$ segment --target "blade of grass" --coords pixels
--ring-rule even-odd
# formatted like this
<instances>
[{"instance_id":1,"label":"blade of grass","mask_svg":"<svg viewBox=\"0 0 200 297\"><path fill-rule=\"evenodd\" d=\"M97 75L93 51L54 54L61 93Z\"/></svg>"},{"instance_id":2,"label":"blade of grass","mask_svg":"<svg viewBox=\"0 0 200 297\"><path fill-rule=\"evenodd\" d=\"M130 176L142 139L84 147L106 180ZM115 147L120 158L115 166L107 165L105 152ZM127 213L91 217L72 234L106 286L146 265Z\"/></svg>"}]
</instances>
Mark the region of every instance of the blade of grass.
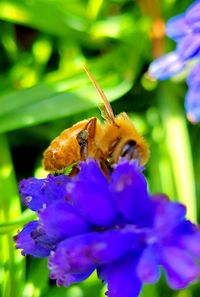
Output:
<instances>
[{"instance_id":1,"label":"blade of grass","mask_svg":"<svg viewBox=\"0 0 200 297\"><path fill-rule=\"evenodd\" d=\"M7 98L0 98L0 102L3 101L2 107L8 106L10 101L9 98L12 98L16 105L12 107L12 113L11 111L11 107L8 107L9 111L4 113L6 114L0 116L0 133L28 126L32 126L44 122L71 115L87 110L93 107L97 106L95 98L99 98L93 87L89 85L72 92L52 92L51 94L50 88L34 87L28 90L19 91L7 96ZM117 98L128 91L131 87L132 83L129 81L123 81L120 84L114 75L114 81L115 85L106 92L111 101ZM27 105L27 97L31 102ZM63 87L59 85L58 88Z\"/></svg>"},{"instance_id":2,"label":"blade of grass","mask_svg":"<svg viewBox=\"0 0 200 297\"><path fill-rule=\"evenodd\" d=\"M197 212L196 197L194 175L193 163L190 143L185 114L181 106L178 102L179 98L177 98L177 92L175 89L174 85L167 83L163 83L160 88L160 91L158 92L160 107L161 116L163 120L163 124L165 128L166 138L166 145L170 158L173 170L172 173L174 177L177 194L178 195L177 200L182 203L186 205L187 209L187 217L196 223L197 217L196 210Z\"/></svg>"},{"instance_id":3,"label":"blade of grass","mask_svg":"<svg viewBox=\"0 0 200 297\"><path fill-rule=\"evenodd\" d=\"M47 121L54 120L54 119L77 113L88 109L95 105L91 102L83 99L76 95L72 93L61 93L63 94L58 94L41 101L21 108L14 111L15 112L10 112L0 117L0 132L10 131L19 128L30 126Z\"/></svg>"},{"instance_id":4,"label":"blade of grass","mask_svg":"<svg viewBox=\"0 0 200 297\"><path fill-rule=\"evenodd\" d=\"M28 105L41 101L59 94L59 92L63 92L66 91L75 86L82 85L80 84L86 83L87 78L82 75L81 76L77 75L74 77L70 78L56 82L52 83L45 82L33 87L25 89L12 92L8 94L4 94L0 96L0 103L1 107L0 112L0 116L2 116L9 112L14 111Z\"/></svg>"},{"instance_id":5,"label":"blade of grass","mask_svg":"<svg viewBox=\"0 0 200 297\"><path fill-rule=\"evenodd\" d=\"M2 293L2 297L21 297L22 289L24 285L24 278L25 264L24 260L17 250L15 250L13 239L13 235L17 232L14 229L14 232L9 232L1 237L0 244L1 245L0 250L1 250L0 257L0 263L2 274L1 273ZM0 145L1 149L0 162L1 163L0 170L0 206L0 214L1 222L4 223L15 220L20 215L21 211L18 195L17 185L16 183L14 171L11 158L9 151L9 146L5 135L0 134Z\"/></svg>"},{"instance_id":6,"label":"blade of grass","mask_svg":"<svg viewBox=\"0 0 200 297\"><path fill-rule=\"evenodd\" d=\"M79 38L81 32L87 30L87 19L79 15L75 15L73 12L68 10L67 7L62 7L61 1L48 1L48 2L40 0L35 1L13 0L0 1L0 19L8 21L15 23L23 24L31 27L45 32L51 34L61 37L69 37L73 40L77 37ZM84 14L84 6L82 11ZM74 7L75 10L75 4Z\"/></svg>"},{"instance_id":7,"label":"blade of grass","mask_svg":"<svg viewBox=\"0 0 200 297\"><path fill-rule=\"evenodd\" d=\"M87 10L87 14L88 18L92 20L96 19L101 8L103 4L104 0L90 0L88 1Z\"/></svg>"},{"instance_id":8,"label":"blade of grass","mask_svg":"<svg viewBox=\"0 0 200 297\"><path fill-rule=\"evenodd\" d=\"M20 216L14 220L13 221L9 221L4 223L0 223L0 235L3 234L5 234L17 229L23 226L32 220L35 220L36 218L36 214L28 209L24 211L21 216Z\"/></svg>"},{"instance_id":9,"label":"blade of grass","mask_svg":"<svg viewBox=\"0 0 200 297\"><path fill-rule=\"evenodd\" d=\"M150 142L150 149L151 153L150 155L150 159L147 166L150 177L149 181L150 183L150 188L152 192L162 192L171 197L176 197L176 191L174 185L174 181L172 173L171 175L172 167L169 161L169 157L168 152L165 141L165 137L163 123L160 118L160 111L156 108L150 107L146 114L151 133Z\"/></svg>"},{"instance_id":10,"label":"blade of grass","mask_svg":"<svg viewBox=\"0 0 200 297\"><path fill-rule=\"evenodd\" d=\"M29 266L27 280L25 288L24 287L23 297L38 297L43 296L43 293L47 290L48 284L48 274L49 274L47 266L47 259L41 259L31 258L29 261Z\"/></svg>"}]
</instances>

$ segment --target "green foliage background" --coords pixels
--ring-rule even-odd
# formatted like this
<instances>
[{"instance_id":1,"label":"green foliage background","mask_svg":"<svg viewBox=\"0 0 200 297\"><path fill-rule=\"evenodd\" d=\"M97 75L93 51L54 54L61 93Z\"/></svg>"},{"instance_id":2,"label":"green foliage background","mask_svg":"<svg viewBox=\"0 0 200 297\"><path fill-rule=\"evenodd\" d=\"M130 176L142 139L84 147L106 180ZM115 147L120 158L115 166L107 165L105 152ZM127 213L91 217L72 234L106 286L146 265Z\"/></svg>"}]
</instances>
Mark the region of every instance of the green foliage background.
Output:
<instances>
[{"instance_id":1,"label":"green foliage background","mask_svg":"<svg viewBox=\"0 0 200 297\"><path fill-rule=\"evenodd\" d=\"M150 62L158 55L174 48L174 43L162 35L162 22L183 11L193 1L157 0L72 0L0 0L0 297L96 297L103 296L105 289L94 275L81 284L67 288L57 288L54 283L48 280L47 262L43 259L24 258L15 249L12 237L27 222L34 218L34 214L21 206L16 183L21 179L31 176L44 177L45 173L41 166L42 153L52 139L63 130L79 120L92 116L100 116L97 106L98 96L83 70L82 65L86 63L111 102L115 113L126 111L142 134L147 138L151 149L151 157L145 172L152 192L164 192L174 199L187 205L189 218L197 222L200 213L198 197L200 197L200 156L199 152L200 142L199 125L194 126L187 121L183 107L186 90L184 75L178 76L171 81L158 83L150 79L146 73ZM141 297L186 297L199 296L199 283L195 284L189 288L180 292L174 292L167 287L164 276L156 286L144 286Z\"/></svg>"}]
</instances>

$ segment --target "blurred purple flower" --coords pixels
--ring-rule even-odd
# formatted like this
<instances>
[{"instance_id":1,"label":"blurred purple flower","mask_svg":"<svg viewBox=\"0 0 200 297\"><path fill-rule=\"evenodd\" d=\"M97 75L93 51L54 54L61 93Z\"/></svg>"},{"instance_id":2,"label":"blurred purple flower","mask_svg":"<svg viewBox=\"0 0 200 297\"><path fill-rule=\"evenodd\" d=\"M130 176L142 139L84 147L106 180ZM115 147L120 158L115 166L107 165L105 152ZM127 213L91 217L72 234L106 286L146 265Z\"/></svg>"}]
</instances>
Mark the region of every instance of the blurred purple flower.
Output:
<instances>
[{"instance_id":1,"label":"blurred purple flower","mask_svg":"<svg viewBox=\"0 0 200 297\"><path fill-rule=\"evenodd\" d=\"M186 12L170 19L167 23L166 28L166 34L176 42L176 50L152 62L150 66L149 71L150 76L160 80L164 80L169 78L182 71L190 61L194 61L196 65L189 75L189 79L187 81L188 87L189 85L189 90L186 96L185 108L189 120L193 122L200 122L200 92L199 94L200 86L200 66L199 68L200 62L200 1L196 0L186 11Z\"/></svg>"},{"instance_id":2,"label":"blurred purple flower","mask_svg":"<svg viewBox=\"0 0 200 297\"><path fill-rule=\"evenodd\" d=\"M165 55L165 56L159 58L151 63L151 65L149 69L149 72L150 76L155 77L161 80L163 80L167 79L183 70L185 67L185 63L178 54L179 53L174 52L170 52L170 53Z\"/></svg>"},{"instance_id":3,"label":"blurred purple flower","mask_svg":"<svg viewBox=\"0 0 200 297\"><path fill-rule=\"evenodd\" d=\"M17 248L22 249L22 255L28 254L37 257L49 257L50 278L55 279L57 284L66 286L84 280L96 269L100 279L108 285L108 297L118 297L122 295L126 297L138 297L143 283L155 283L160 278L160 265L164 267L169 285L176 289L184 288L199 277L199 267L197 263L200 257L200 233L199 228L185 218L186 210L182 204L169 201L165 195L150 195L147 189L147 182L138 163L122 160L114 167L109 179L105 177L97 162L93 160L88 160L80 165L80 171L76 177L68 177L63 175L55 176L49 175L46 179L40 180L32 178L20 182L20 193L27 206L37 212L38 221L29 222L15 238Z\"/></svg>"}]
</instances>

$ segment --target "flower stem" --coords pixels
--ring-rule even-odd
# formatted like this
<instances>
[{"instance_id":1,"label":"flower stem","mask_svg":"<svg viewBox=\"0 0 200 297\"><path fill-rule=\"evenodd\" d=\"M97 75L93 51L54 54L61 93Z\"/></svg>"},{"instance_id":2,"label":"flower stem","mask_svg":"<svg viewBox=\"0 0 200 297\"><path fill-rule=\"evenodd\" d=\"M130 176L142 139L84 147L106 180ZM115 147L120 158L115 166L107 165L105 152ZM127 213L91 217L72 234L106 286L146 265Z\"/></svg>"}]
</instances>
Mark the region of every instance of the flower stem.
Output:
<instances>
[{"instance_id":1,"label":"flower stem","mask_svg":"<svg viewBox=\"0 0 200 297\"><path fill-rule=\"evenodd\" d=\"M178 85L175 90L172 84L169 86L170 82L166 82L161 84L159 95L159 99L161 115L163 122L165 130L166 139L166 143L173 170L173 174L177 195L177 200L182 203L186 205L187 209L187 217L194 222L196 222L197 218L196 192L195 189L194 172L192 156L186 117L183 110L179 104L178 100L180 99L177 93Z\"/></svg>"},{"instance_id":2,"label":"flower stem","mask_svg":"<svg viewBox=\"0 0 200 297\"><path fill-rule=\"evenodd\" d=\"M14 247L13 235L17 232L15 228L12 233L11 230L7 230L8 232L1 236L0 241L0 248L1 252L0 257L0 270L3 272L0 274L1 292L1 297L18 297L22 296L22 291L24 284L25 261L20 254L18 250L17 252ZM15 177L14 170L10 154L9 147L6 136L1 134L0 135L0 145L1 149L0 164L1 162L0 171L0 220L1 224L6 224L10 221L15 220L20 215L21 211L18 194L17 185Z\"/></svg>"}]
</instances>

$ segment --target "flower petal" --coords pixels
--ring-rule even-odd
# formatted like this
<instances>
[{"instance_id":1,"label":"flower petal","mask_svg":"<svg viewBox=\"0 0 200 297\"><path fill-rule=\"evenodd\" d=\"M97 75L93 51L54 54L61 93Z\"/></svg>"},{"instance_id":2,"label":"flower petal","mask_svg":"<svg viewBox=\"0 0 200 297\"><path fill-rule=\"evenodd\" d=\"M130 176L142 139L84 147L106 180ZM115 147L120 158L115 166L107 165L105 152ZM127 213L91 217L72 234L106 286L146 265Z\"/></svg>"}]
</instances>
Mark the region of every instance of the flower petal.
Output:
<instances>
[{"instance_id":1,"label":"flower petal","mask_svg":"<svg viewBox=\"0 0 200 297\"><path fill-rule=\"evenodd\" d=\"M185 107L187 115L188 118L191 122L196 123L200 121L200 86L196 87L191 87L187 93L186 95L185 102Z\"/></svg>"},{"instance_id":2,"label":"flower petal","mask_svg":"<svg viewBox=\"0 0 200 297\"><path fill-rule=\"evenodd\" d=\"M183 60L191 58L197 55L200 51L200 34L196 34L192 33L190 34L189 34L180 40L177 46L177 52Z\"/></svg>"},{"instance_id":3,"label":"flower petal","mask_svg":"<svg viewBox=\"0 0 200 297\"><path fill-rule=\"evenodd\" d=\"M136 233L135 232L135 228L132 226L128 226L120 230L115 230L107 231L103 233L98 233L96 234L96 238L94 237L93 241L91 244L91 255L90 255L92 262L96 264L96 265L103 264L115 261L129 251L137 249L140 242L140 235Z\"/></svg>"},{"instance_id":4,"label":"flower petal","mask_svg":"<svg viewBox=\"0 0 200 297\"><path fill-rule=\"evenodd\" d=\"M32 210L36 211L44 206L51 204L53 200L54 201L58 199L63 199L66 195L66 186L70 178L64 175L55 176L51 175L48 175L48 177L44 179L28 178L30 179L22 180L19 184L19 192L22 198L23 203Z\"/></svg>"},{"instance_id":5,"label":"flower petal","mask_svg":"<svg viewBox=\"0 0 200 297\"><path fill-rule=\"evenodd\" d=\"M183 37L189 33L190 33L192 29L191 29L187 23L185 18L185 14L181 14L174 17L173 17L167 22L166 27L166 35L175 40L176 41Z\"/></svg>"},{"instance_id":6,"label":"flower petal","mask_svg":"<svg viewBox=\"0 0 200 297\"><path fill-rule=\"evenodd\" d=\"M200 89L200 63L197 63L194 67L189 74L187 78L187 84L191 87L197 87L197 88L199 87Z\"/></svg>"},{"instance_id":7,"label":"flower petal","mask_svg":"<svg viewBox=\"0 0 200 297\"><path fill-rule=\"evenodd\" d=\"M180 289L185 287L192 282L196 280L199 276L199 268L198 266L190 255L184 250L174 247L166 247L162 249L162 256L161 263L164 267L166 269L168 281L171 287L175 289Z\"/></svg>"},{"instance_id":8,"label":"flower petal","mask_svg":"<svg viewBox=\"0 0 200 297\"><path fill-rule=\"evenodd\" d=\"M41 210L38 215L40 220L40 224L47 235L57 241L64 239L67 237L76 235L87 232L91 230L91 225L85 220L80 215L69 203L65 201L59 200L49 206L45 209Z\"/></svg>"},{"instance_id":9,"label":"flower petal","mask_svg":"<svg viewBox=\"0 0 200 297\"><path fill-rule=\"evenodd\" d=\"M54 253L50 256L49 262L49 266L52 271L54 275L58 274L59 278L66 273L82 273L96 266L112 262L117 260L130 250L131 248L135 246L135 243L138 239L138 235L135 235L133 228L128 229L126 228L122 230L114 230L103 232L94 232L82 235L72 237L61 242L57 247Z\"/></svg>"},{"instance_id":10,"label":"flower petal","mask_svg":"<svg viewBox=\"0 0 200 297\"><path fill-rule=\"evenodd\" d=\"M87 237L85 238L82 236L78 236L76 237L72 237L60 243L56 248L55 252L51 252L49 259L49 263L48 266L51 272L51 275L54 275L54 279L58 280L64 278L66 274L79 274L84 273L91 269L95 269L95 265L91 261L89 257L87 256L89 248L89 244L87 242Z\"/></svg>"},{"instance_id":11,"label":"flower petal","mask_svg":"<svg viewBox=\"0 0 200 297\"><path fill-rule=\"evenodd\" d=\"M81 164L81 169L78 175L75 179L73 183L71 184L69 193L72 198L74 207L78 210L85 219L94 224L98 226L108 226L113 225L116 219L116 214L110 198L110 195L108 187L108 182L102 172L97 162L93 160L89 160L86 162Z\"/></svg>"},{"instance_id":12,"label":"flower petal","mask_svg":"<svg viewBox=\"0 0 200 297\"><path fill-rule=\"evenodd\" d=\"M185 219L186 212L186 208L182 204L174 202L172 202L168 200L164 200L162 194L160 197L156 194L155 199L153 195L152 198L155 202L155 212L154 225L155 231L159 233L161 235L160 236L164 237L174 229L181 222Z\"/></svg>"},{"instance_id":13,"label":"flower petal","mask_svg":"<svg viewBox=\"0 0 200 297\"><path fill-rule=\"evenodd\" d=\"M180 239L181 242L180 243L184 249L189 251L192 255L198 258L200 258L200 232L190 235L182 236Z\"/></svg>"},{"instance_id":14,"label":"flower petal","mask_svg":"<svg viewBox=\"0 0 200 297\"><path fill-rule=\"evenodd\" d=\"M99 278L108 284L108 291L106 294L110 297L121 297L123 294L123 297L138 297L142 287L142 284L139 278L136 274L137 257L131 255L127 255L118 261L112 264L109 264L102 267L98 268L98 272Z\"/></svg>"},{"instance_id":15,"label":"flower petal","mask_svg":"<svg viewBox=\"0 0 200 297\"><path fill-rule=\"evenodd\" d=\"M172 52L162 57L157 59L151 63L150 67L148 72L151 77L155 77L156 79L163 80L167 79L173 76L184 69L185 67L185 63L176 52Z\"/></svg>"},{"instance_id":16,"label":"flower petal","mask_svg":"<svg viewBox=\"0 0 200 297\"><path fill-rule=\"evenodd\" d=\"M179 225L174 231L174 238L173 242L177 244L176 245L182 248L192 254L192 256L199 258L200 258L200 228L195 225L188 220L186 220L180 224Z\"/></svg>"},{"instance_id":17,"label":"flower petal","mask_svg":"<svg viewBox=\"0 0 200 297\"><path fill-rule=\"evenodd\" d=\"M140 259L138 263L137 270L137 275L138 275L142 282L149 283L153 283L157 282L160 277L160 271L158 267L158 256L159 256L157 248L153 245L148 246L141 255Z\"/></svg>"},{"instance_id":18,"label":"flower petal","mask_svg":"<svg viewBox=\"0 0 200 297\"><path fill-rule=\"evenodd\" d=\"M125 161L125 162L118 164L115 169L111 177L111 182L110 187L114 203L119 213L127 220L138 225L143 225L149 223L149 209L151 205L147 190L147 183L144 176L142 175L140 166L135 162L131 162Z\"/></svg>"},{"instance_id":19,"label":"flower petal","mask_svg":"<svg viewBox=\"0 0 200 297\"><path fill-rule=\"evenodd\" d=\"M88 278L94 270L95 269L89 269L89 270L83 273L77 274L68 274L70 273L61 274L59 275L53 272L50 273L49 276L51 279L55 279L56 281L56 285L59 286L63 285L63 286L67 287L72 284L80 282Z\"/></svg>"},{"instance_id":20,"label":"flower petal","mask_svg":"<svg viewBox=\"0 0 200 297\"><path fill-rule=\"evenodd\" d=\"M24 255L28 254L34 257L44 257L48 256L50 252L50 248L46 248L40 245L33 239L32 234L36 229L38 225L38 221L33 221L25 225L25 226L22 231L17 234L14 238L16 242L16 248L18 249L22 249L22 250L21 254Z\"/></svg>"},{"instance_id":21,"label":"flower petal","mask_svg":"<svg viewBox=\"0 0 200 297\"><path fill-rule=\"evenodd\" d=\"M199 0L196 1L188 8L186 12L186 17L185 15L187 23L194 29L192 30L196 30L199 31L200 29L200 4Z\"/></svg>"}]
</instances>

